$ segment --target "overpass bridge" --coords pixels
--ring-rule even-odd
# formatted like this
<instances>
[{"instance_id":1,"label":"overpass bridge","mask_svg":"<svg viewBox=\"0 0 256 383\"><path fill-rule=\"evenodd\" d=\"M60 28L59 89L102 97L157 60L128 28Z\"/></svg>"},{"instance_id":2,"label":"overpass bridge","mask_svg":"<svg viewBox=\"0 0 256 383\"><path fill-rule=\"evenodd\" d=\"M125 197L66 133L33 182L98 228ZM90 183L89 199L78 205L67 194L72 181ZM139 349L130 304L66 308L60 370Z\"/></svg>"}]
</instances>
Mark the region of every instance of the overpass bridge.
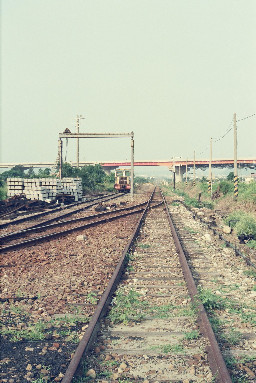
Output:
<instances>
[{"instance_id":1,"label":"overpass bridge","mask_svg":"<svg viewBox=\"0 0 256 383\"><path fill-rule=\"evenodd\" d=\"M182 160L174 159L176 160L138 161L134 161L134 166L155 166L153 167L160 166L168 167L172 171L175 169L178 178L177 181L182 179L187 167L188 170L194 166L194 160ZM97 162L85 162L79 161L80 166L100 164L107 173L119 167L124 168L128 168L132 165L130 161L119 161L103 162L105 161ZM16 163L0 163L0 168L4 169L11 168L18 165L22 165L26 168L45 168L49 167L50 168L56 166L56 162L18 162ZM212 167L219 168L232 168L234 165L234 159L217 159L212 161ZM237 159L238 167L243 168L247 168L256 169L256 158L252 159ZM209 167L209 160L195 160L195 168L205 168ZM78 162L70 162L71 166L76 166Z\"/></svg>"},{"instance_id":2,"label":"overpass bridge","mask_svg":"<svg viewBox=\"0 0 256 383\"><path fill-rule=\"evenodd\" d=\"M135 161L133 166L163 166L168 167L170 171L175 171L176 177L177 182L181 182L186 171L186 169L190 170L194 165L194 160L168 160L166 161ZM234 165L234 159L220 159L218 160L212 160L211 166L217 168L232 168ZM108 172L119 167L123 168L130 167L130 162L106 162L101 164L107 172ZM243 159L237 160L238 166L240 168L247 168L256 169L256 158L254 159ZM209 160L195 160L195 167L203 169L209 167Z\"/></svg>"}]
</instances>

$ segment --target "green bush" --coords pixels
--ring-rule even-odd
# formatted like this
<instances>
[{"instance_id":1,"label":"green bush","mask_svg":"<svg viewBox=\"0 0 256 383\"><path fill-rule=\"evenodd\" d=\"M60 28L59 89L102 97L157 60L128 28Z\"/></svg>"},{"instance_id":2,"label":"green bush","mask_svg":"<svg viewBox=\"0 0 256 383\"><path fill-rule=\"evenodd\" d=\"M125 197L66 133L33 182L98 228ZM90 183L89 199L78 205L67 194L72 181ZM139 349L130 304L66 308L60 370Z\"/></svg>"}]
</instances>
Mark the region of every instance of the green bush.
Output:
<instances>
[{"instance_id":1,"label":"green bush","mask_svg":"<svg viewBox=\"0 0 256 383\"><path fill-rule=\"evenodd\" d=\"M240 239L256 239L256 219L251 215L242 211L236 211L232 213L224 220L225 223L235 229L235 231Z\"/></svg>"},{"instance_id":2,"label":"green bush","mask_svg":"<svg viewBox=\"0 0 256 383\"><path fill-rule=\"evenodd\" d=\"M238 237L243 237L252 239L256 239L256 220L252 217L248 215L245 217L241 218L241 220L236 224L235 229L237 233Z\"/></svg>"},{"instance_id":3,"label":"green bush","mask_svg":"<svg viewBox=\"0 0 256 383\"><path fill-rule=\"evenodd\" d=\"M205 180L201 180L200 184L199 182L200 189L202 192L208 194L208 182Z\"/></svg>"},{"instance_id":4,"label":"green bush","mask_svg":"<svg viewBox=\"0 0 256 383\"><path fill-rule=\"evenodd\" d=\"M252 249L255 249L256 251L256 240L251 240L247 242L247 246Z\"/></svg>"},{"instance_id":5,"label":"green bush","mask_svg":"<svg viewBox=\"0 0 256 383\"><path fill-rule=\"evenodd\" d=\"M7 189L6 184L3 183L1 187L0 185L0 200L5 200L7 197Z\"/></svg>"},{"instance_id":6,"label":"green bush","mask_svg":"<svg viewBox=\"0 0 256 383\"><path fill-rule=\"evenodd\" d=\"M247 214L245 212L241 211L234 211L226 217L224 221L226 225L230 225L231 228L234 228L239 221L243 218L247 216Z\"/></svg>"},{"instance_id":7,"label":"green bush","mask_svg":"<svg viewBox=\"0 0 256 383\"><path fill-rule=\"evenodd\" d=\"M226 181L221 181L219 184L219 188L220 192L224 194L225 195L229 193L233 192L233 187L234 189L233 183Z\"/></svg>"},{"instance_id":8,"label":"green bush","mask_svg":"<svg viewBox=\"0 0 256 383\"><path fill-rule=\"evenodd\" d=\"M239 200L245 201L243 200L250 201L256 204L256 182L251 182L253 183L247 184L243 183L239 184L238 192L239 192L238 196Z\"/></svg>"},{"instance_id":9,"label":"green bush","mask_svg":"<svg viewBox=\"0 0 256 383\"><path fill-rule=\"evenodd\" d=\"M230 172L227 177L228 182L229 181L233 181L234 179L234 172Z\"/></svg>"}]
</instances>

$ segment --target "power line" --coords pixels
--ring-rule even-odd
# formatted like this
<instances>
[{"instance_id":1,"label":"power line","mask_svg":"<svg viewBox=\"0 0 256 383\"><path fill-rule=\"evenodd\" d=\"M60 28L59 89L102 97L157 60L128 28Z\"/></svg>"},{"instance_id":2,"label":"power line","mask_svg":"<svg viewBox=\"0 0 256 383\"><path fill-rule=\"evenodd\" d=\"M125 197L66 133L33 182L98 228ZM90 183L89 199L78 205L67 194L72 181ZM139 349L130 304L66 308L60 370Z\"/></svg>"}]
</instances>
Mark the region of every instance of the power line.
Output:
<instances>
[{"instance_id":1,"label":"power line","mask_svg":"<svg viewBox=\"0 0 256 383\"><path fill-rule=\"evenodd\" d=\"M230 126L233 124L233 120L232 120L229 125L228 129L224 134L224 135L218 138L214 139L214 142L217 142L223 139L233 128L233 126ZM248 116L247 116L236 121L237 123L245 120L256 116L256 113L253 114Z\"/></svg>"},{"instance_id":2,"label":"power line","mask_svg":"<svg viewBox=\"0 0 256 383\"><path fill-rule=\"evenodd\" d=\"M223 139L232 129L233 120L232 119L229 125L228 130L223 134L225 135L223 135L218 138L213 138L214 142L217 142Z\"/></svg>"},{"instance_id":3,"label":"power line","mask_svg":"<svg viewBox=\"0 0 256 383\"><path fill-rule=\"evenodd\" d=\"M247 116L241 119L237 120L237 122L238 122L251 118L256 116L256 113L253 114L249 116Z\"/></svg>"},{"instance_id":4,"label":"power line","mask_svg":"<svg viewBox=\"0 0 256 383\"><path fill-rule=\"evenodd\" d=\"M227 130L223 135L218 138L213 138L213 142L216 142L214 143L221 141L227 134L233 130L233 119L232 119L229 125ZM237 123L256 116L256 113L253 114L248 116L247 116L236 121ZM202 155L203 154L209 149L209 144L208 146L199 152L198 151L198 155Z\"/></svg>"}]
</instances>

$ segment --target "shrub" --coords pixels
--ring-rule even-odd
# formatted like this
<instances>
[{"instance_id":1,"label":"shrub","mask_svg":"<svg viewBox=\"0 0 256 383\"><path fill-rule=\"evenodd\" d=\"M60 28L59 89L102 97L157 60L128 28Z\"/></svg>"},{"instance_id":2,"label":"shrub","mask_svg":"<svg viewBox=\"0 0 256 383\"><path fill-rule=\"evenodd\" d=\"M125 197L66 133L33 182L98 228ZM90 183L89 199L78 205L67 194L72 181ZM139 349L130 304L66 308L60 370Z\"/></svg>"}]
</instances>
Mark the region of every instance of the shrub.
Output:
<instances>
[{"instance_id":1,"label":"shrub","mask_svg":"<svg viewBox=\"0 0 256 383\"><path fill-rule=\"evenodd\" d=\"M0 200L5 200L7 197L7 190L6 185L2 185L4 186L0 186Z\"/></svg>"},{"instance_id":2,"label":"shrub","mask_svg":"<svg viewBox=\"0 0 256 383\"><path fill-rule=\"evenodd\" d=\"M228 182L229 181L233 181L234 179L234 172L230 172L227 177Z\"/></svg>"},{"instance_id":3,"label":"shrub","mask_svg":"<svg viewBox=\"0 0 256 383\"><path fill-rule=\"evenodd\" d=\"M219 189L221 193L222 192L225 195L229 193L233 192L233 184L231 182L225 181L221 181L219 185Z\"/></svg>"},{"instance_id":4,"label":"shrub","mask_svg":"<svg viewBox=\"0 0 256 383\"><path fill-rule=\"evenodd\" d=\"M253 182L249 184L241 183L239 186L239 193L238 197L240 201L241 200L251 201L256 204L256 182Z\"/></svg>"},{"instance_id":5,"label":"shrub","mask_svg":"<svg viewBox=\"0 0 256 383\"><path fill-rule=\"evenodd\" d=\"M241 211L234 211L226 217L224 221L225 223L226 224L231 226L231 228L234 228L239 221L243 218L247 216L247 214L245 212Z\"/></svg>"},{"instance_id":6,"label":"shrub","mask_svg":"<svg viewBox=\"0 0 256 383\"><path fill-rule=\"evenodd\" d=\"M247 242L247 246L252 249L255 249L256 251L256 240L251 240Z\"/></svg>"},{"instance_id":7,"label":"shrub","mask_svg":"<svg viewBox=\"0 0 256 383\"><path fill-rule=\"evenodd\" d=\"M238 236L238 237L244 239L256 239L256 220L252 217L248 215L244 217L236 224L235 228Z\"/></svg>"}]
</instances>

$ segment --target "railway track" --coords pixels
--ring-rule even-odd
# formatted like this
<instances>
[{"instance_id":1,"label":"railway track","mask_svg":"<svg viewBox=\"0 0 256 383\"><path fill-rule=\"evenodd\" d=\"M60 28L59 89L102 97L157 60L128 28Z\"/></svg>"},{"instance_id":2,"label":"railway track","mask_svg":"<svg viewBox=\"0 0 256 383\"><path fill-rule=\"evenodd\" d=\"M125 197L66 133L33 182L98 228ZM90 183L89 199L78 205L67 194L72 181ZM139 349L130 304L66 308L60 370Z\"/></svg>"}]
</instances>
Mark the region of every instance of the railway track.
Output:
<instances>
[{"instance_id":1,"label":"railway track","mask_svg":"<svg viewBox=\"0 0 256 383\"><path fill-rule=\"evenodd\" d=\"M80 368L79 381L84 381L90 377L98 382L113 380L137 382L143 381L154 382L188 382L192 381L209 382L213 381L224 382L232 382L203 306L198 300L199 296L191 274L188 268L166 205L165 210L161 207L151 210L147 215L142 229L138 226L134 234L140 230L140 236L135 245L129 266L133 269L128 272L118 288L109 313L101 322L101 328L91 354L89 351L93 343L96 330L99 325L99 320L107 309L111 293L116 287L122 271L126 257L125 253L97 309L63 379L63 383L71 382L79 364L82 355L86 355ZM153 199L161 200L162 196L157 192ZM134 240L132 238L125 251L129 249ZM170 225L174 238L171 238Z\"/></svg>"},{"instance_id":2,"label":"railway track","mask_svg":"<svg viewBox=\"0 0 256 383\"><path fill-rule=\"evenodd\" d=\"M4 235L0 237L0 242L4 245L0 248L0 252L4 252L45 241L55 238L67 235L71 232L78 231L82 229L87 228L113 220L124 217L128 215L140 213L143 209L146 202L139 204L128 207L102 213L83 216L69 220L62 220L63 216L59 218L57 222L46 225L42 224L34 226L28 229L23 230ZM43 232L44 236L39 236L33 237L34 233L40 233ZM20 242L17 241L21 236L23 240ZM82 224L77 225L78 222L82 222Z\"/></svg>"},{"instance_id":3,"label":"railway track","mask_svg":"<svg viewBox=\"0 0 256 383\"><path fill-rule=\"evenodd\" d=\"M210 259L204 264L202 260L205 249L196 249L192 247L199 241L193 237L192 229L183 233L192 217L185 217L182 222L182 214L169 202L169 209L175 218L168 217L167 208L163 209L162 197L158 191L144 209L129 217L119 218L119 221L109 221L105 238L113 237L112 245L117 242L118 234L110 234L111 230L116 230L115 222L122 228L121 239L128 238L120 259L120 247L113 263L109 256L113 251L108 251L103 239L100 246L105 247L104 268L97 268L97 273L107 272L104 283L100 282L96 295L95 291L97 276L86 274L85 279L89 296L80 288L81 278L76 285L66 303L81 309L82 317L79 321L74 321L80 341L75 354L72 350L72 359L67 370L62 360L61 372L57 375L58 368L47 377L46 372L42 375L46 381L81 382L92 380L103 383L115 381L120 382L213 382L254 382L253 350L249 327L246 327L246 343L241 343L237 353L232 353L230 348L220 335L213 312L208 309L207 303L216 304L217 312L222 311L224 320L231 308L239 316L241 312L237 302L224 310L218 303L223 303L223 299L218 300L220 286L203 284L209 265ZM56 356L60 347L68 349L69 342L57 339L57 350L52 346L56 340L52 334L48 349ZM87 229L86 234L92 233L98 238L103 238L104 224ZM172 220L175 222L192 274L189 269L175 230ZM241 351L246 351L248 358L231 363L231 359L237 357ZM210 266L209 279L218 279L217 268L213 272ZM206 300L203 294L210 286L212 295ZM34 371L32 376L27 369L26 381L38 376ZM232 331L232 320L227 320L226 330ZM64 307L59 319L69 314ZM248 284L248 278L241 278L243 285ZM17 249L14 254L20 262L20 256ZM31 363L31 370L36 369L36 363ZM204 306L207 308L210 321L208 320ZM244 307L244 314L248 314L248 307ZM236 278L232 273L238 270L231 268L230 273ZM97 265L98 259L90 260ZM209 323L213 323L214 333ZM197 251L201 256L198 262ZM83 263L79 257L80 268ZM40 307L35 299L36 308ZM150 210L150 204L156 208ZM111 300L116 289L115 298ZM229 289L229 297L233 290ZM221 265L227 269L227 264ZM123 280L118 284L123 274ZM58 300L64 296L58 295ZM74 258L71 252L69 257ZM226 367L224 359L228 362Z\"/></svg>"},{"instance_id":4,"label":"railway track","mask_svg":"<svg viewBox=\"0 0 256 383\"><path fill-rule=\"evenodd\" d=\"M12 220L0 224L0 229L10 228L13 226L17 226L24 223L28 223L29 224L37 219L39 221L38 225L47 224L56 220L57 219L62 219L79 212L85 209L89 209L90 207L94 206L99 203L111 200L122 196L124 194L118 194L114 193L109 195L101 196L91 199L85 202L81 202L59 207L42 212L38 213L34 213L26 216L25 217ZM40 219L49 215L53 217L43 221ZM69 211L67 213L63 213L64 209Z\"/></svg>"},{"instance_id":5,"label":"railway track","mask_svg":"<svg viewBox=\"0 0 256 383\"><path fill-rule=\"evenodd\" d=\"M97 303L103 293L120 257L120 253L125 246L141 213L136 213L111 220L107 219L105 224L88 227L78 232L85 238L77 243L77 233L72 232L64 236L10 251L1 255L2 289L0 298L2 319L2 351L0 363L2 370L0 378L5 379L11 379L15 382L25 382L43 378L47 381L60 381L80 337L87 325ZM137 205L145 199L145 195L134 198Z\"/></svg>"}]
</instances>

